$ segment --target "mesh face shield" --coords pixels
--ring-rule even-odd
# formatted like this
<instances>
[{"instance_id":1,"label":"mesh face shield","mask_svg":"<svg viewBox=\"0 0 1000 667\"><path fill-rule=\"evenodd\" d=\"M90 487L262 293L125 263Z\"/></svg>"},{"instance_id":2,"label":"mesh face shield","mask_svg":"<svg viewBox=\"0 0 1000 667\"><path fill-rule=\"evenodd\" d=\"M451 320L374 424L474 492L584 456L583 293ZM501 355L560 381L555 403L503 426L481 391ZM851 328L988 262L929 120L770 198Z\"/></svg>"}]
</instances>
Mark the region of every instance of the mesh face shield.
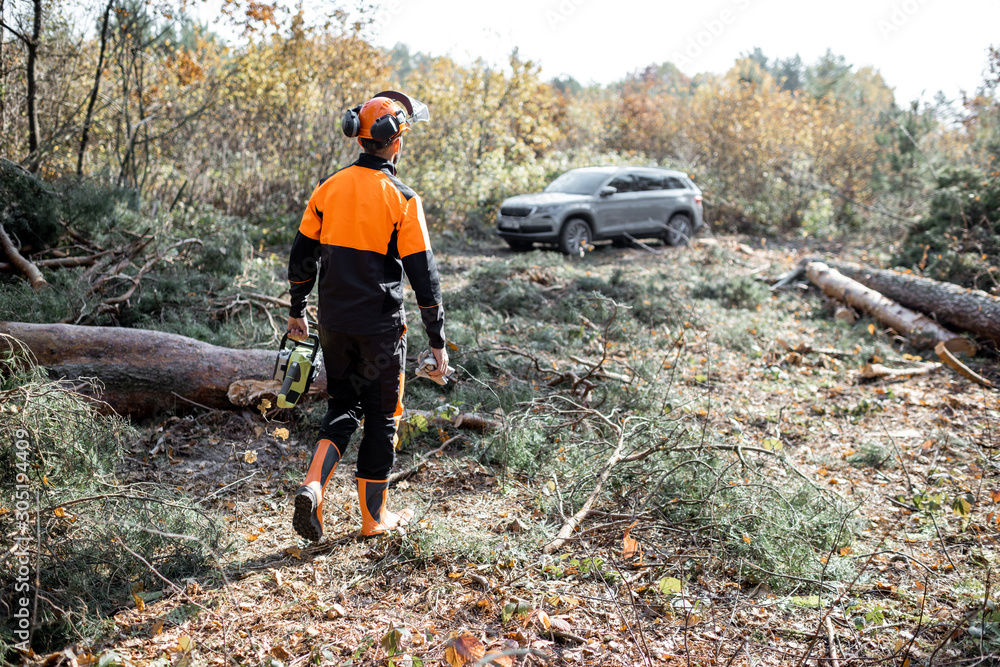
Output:
<instances>
[{"instance_id":1,"label":"mesh face shield","mask_svg":"<svg viewBox=\"0 0 1000 667\"><path fill-rule=\"evenodd\" d=\"M373 97L384 97L395 101L401 104L405 110L407 115L406 120L408 124L421 121L429 123L430 117L427 105L401 92L389 90L378 93Z\"/></svg>"},{"instance_id":2,"label":"mesh face shield","mask_svg":"<svg viewBox=\"0 0 1000 667\"><path fill-rule=\"evenodd\" d=\"M414 122L429 122L430 117L427 105L398 91L389 90L378 93L368 102L346 111L341 122L342 130L346 136L375 142L379 147L385 147L405 131L409 131Z\"/></svg>"}]
</instances>

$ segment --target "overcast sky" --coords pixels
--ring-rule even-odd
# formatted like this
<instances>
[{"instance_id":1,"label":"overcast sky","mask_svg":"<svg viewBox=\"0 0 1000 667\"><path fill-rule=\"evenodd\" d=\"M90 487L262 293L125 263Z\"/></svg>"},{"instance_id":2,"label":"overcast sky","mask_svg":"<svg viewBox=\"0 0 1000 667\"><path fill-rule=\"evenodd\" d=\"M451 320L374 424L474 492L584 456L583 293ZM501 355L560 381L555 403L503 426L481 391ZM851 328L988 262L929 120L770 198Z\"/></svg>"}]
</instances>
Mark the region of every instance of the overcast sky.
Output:
<instances>
[{"instance_id":1,"label":"overcast sky","mask_svg":"<svg viewBox=\"0 0 1000 667\"><path fill-rule=\"evenodd\" d=\"M388 47L403 41L411 50L452 57L465 63L479 57L501 64L513 48L542 66L545 78L567 74L584 83L609 83L649 64L671 60L686 74L727 71L739 55L758 45L769 58L800 55L807 64L830 48L857 68L869 65L879 69L887 83L895 89L898 103L922 96L928 101L940 89L953 99L962 90L972 91L982 81L989 45L1000 46L1000 0L839 0L831 3L800 0L707 0L696 2L621 0L509 0L473 3L456 0L374 0L376 21L373 30L376 43Z\"/></svg>"}]
</instances>

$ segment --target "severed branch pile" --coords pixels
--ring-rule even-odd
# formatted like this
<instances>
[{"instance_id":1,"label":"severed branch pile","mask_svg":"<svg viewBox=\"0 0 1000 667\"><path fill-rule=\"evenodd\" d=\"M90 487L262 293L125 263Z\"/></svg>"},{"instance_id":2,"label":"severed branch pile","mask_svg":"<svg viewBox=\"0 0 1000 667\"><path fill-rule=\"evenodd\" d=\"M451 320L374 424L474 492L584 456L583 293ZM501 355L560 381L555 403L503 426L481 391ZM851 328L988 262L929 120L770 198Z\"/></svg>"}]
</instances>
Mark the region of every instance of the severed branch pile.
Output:
<instances>
[{"instance_id":1,"label":"severed branch pile","mask_svg":"<svg viewBox=\"0 0 1000 667\"><path fill-rule=\"evenodd\" d=\"M94 301L87 304L73 320L74 324L88 323L95 316L110 313L118 313L122 304L127 304L140 287L143 277L159 263L172 261L193 247L203 245L201 240L194 238L182 239L159 249L159 240L147 230L123 248L111 250L97 249L90 257L68 258L88 267L83 275L90 285L87 295L95 297ZM71 321L68 316L63 323Z\"/></svg>"},{"instance_id":2,"label":"severed branch pile","mask_svg":"<svg viewBox=\"0 0 1000 667\"><path fill-rule=\"evenodd\" d=\"M633 416L621 417L614 411L606 415L597 410L590 409L564 398L566 407L554 409L556 413L575 422L582 420L592 420L608 432L615 444L609 457L598 473L592 489L579 510L566 520L561 527L555 539L546 545L543 550L548 555L562 548L581 524L590 514L597 499L616 466L622 463L640 461L645 459L662 448L655 446L650 446L626 455L625 450L626 445L637 434L648 427L644 420L639 420Z\"/></svg>"},{"instance_id":3,"label":"severed branch pile","mask_svg":"<svg viewBox=\"0 0 1000 667\"><path fill-rule=\"evenodd\" d=\"M496 352L521 356L531 360L535 371L541 374L551 376L545 381L549 388L565 387L570 396L585 406L589 406L591 392L599 386L600 381L610 381L629 386L638 377L637 373L626 364L629 374L613 372L605 367L613 360L609 348L610 334L623 308L628 308L607 297L597 295L593 298L610 308L610 314L602 327L584 317L580 317L582 324L601 334L601 357L595 361L578 355L568 355L568 359L578 367L560 371L553 362L549 361L544 366L537 356L507 345L473 350L469 354L480 352ZM494 367L498 372L503 369Z\"/></svg>"},{"instance_id":4,"label":"severed branch pile","mask_svg":"<svg viewBox=\"0 0 1000 667\"><path fill-rule=\"evenodd\" d=\"M20 254L10 237L0 224L0 248L10 263L0 262L0 271L15 271L24 275L37 292L48 285L39 268L54 269L76 267L87 267L82 275L89 285L86 302L77 313L69 313L60 323L91 324L97 315L118 314L123 304L128 304L140 288L144 277L158 264L182 258L192 247L204 245L200 239L188 238L165 244L158 236L147 229L119 248L101 248L75 234L69 233L77 243L74 247L86 253L34 261L30 261Z\"/></svg>"}]
</instances>

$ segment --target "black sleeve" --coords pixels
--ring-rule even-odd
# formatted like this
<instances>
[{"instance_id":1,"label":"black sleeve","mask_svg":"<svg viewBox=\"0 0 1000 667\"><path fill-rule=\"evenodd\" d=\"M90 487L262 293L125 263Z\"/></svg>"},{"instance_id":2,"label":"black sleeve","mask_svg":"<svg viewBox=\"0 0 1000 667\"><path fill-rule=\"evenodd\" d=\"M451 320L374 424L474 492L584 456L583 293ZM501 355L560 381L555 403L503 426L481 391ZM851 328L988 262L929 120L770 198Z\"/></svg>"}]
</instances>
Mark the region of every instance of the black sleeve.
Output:
<instances>
[{"instance_id":1,"label":"black sleeve","mask_svg":"<svg viewBox=\"0 0 1000 667\"><path fill-rule=\"evenodd\" d=\"M290 317L302 317L305 311L307 298L317 279L320 248L320 242L310 238L298 232L293 242L290 253L288 268L288 279L290 283L291 306L289 312Z\"/></svg>"},{"instance_id":2,"label":"black sleeve","mask_svg":"<svg viewBox=\"0 0 1000 667\"><path fill-rule=\"evenodd\" d=\"M422 322L429 338L431 348L440 349L445 346L444 329L444 312L438 271L432 250L417 252L402 258L403 266L420 308Z\"/></svg>"}]
</instances>

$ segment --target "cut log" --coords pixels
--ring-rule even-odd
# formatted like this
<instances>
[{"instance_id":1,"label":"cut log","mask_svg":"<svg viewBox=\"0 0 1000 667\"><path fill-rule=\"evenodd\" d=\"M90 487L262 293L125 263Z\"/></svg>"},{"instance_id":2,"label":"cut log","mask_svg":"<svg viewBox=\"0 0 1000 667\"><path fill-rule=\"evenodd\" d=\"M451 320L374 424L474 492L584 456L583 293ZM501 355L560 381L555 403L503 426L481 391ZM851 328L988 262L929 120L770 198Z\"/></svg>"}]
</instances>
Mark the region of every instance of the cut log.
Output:
<instances>
[{"instance_id":1,"label":"cut log","mask_svg":"<svg viewBox=\"0 0 1000 667\"><path fill-rule=\"evenodd\" d=\"M933 372L941 368L941 364L934 362L928 362L905 368L894 369L878 363L867 363L860 371L861 376L867 379L905 379L919 375L925 375Z\"/></svg>"},{"instance_id":2,"label":"cut log","mask_svg":"<svg viewBox=\"0 0 1000 667\"><path fill-rule=\"evenodd\" d=\"M855 323L857 318L853 310L847 307L838 306L834 314L834 319L840 320L850 325Z\"/></svg>"},{"instance_id":3,"label":"cut log","mask_svg":"<svg viewBox=\"0 0 1000 667\"><path fill-rule=\"evenodd\" d=\"M31 286L36 291L40 290L48 285L37 266L36 266L22 256L15 247L13 242L7 233L2 224L0 224L0 248L8 258L11 264L24 274Z\"/></svg>"},{"instance_id":4,"label":"cut log","mask_svg":"<svg viewBox=\"0 0 1000 667\"><path fill-rule=\"evenodd\" d=\"M0 322L0 331L22 341L33 354L38 364L46 368L53 379L97 378L104 387L99 397L119 413L141 418L172 409L189 409L192 402L211 408L229 409L233 407L227 395L231 384L239 380L266 380L271 378L276 354L275 350L243 350L215 346L179 335L139 329L79 326L62 324L36 324ZM325 396L326 378L322 368L313 384L316 394Z\"/></svg>"},{"instance_id":5,"label":"cut log","mask_svg":"<svg viewBox=\"0 0 1000 667\"><path fill-rule=\"evenodd\" d=\"M938 343L949 341L959 337L928 317L908 309L877 292L845 276L835 269L822 262L813 261L806 264L806 272L809 279L829 296L866 313L907 338L916 348L927 349L934 348Z\"/></svg>"},{"instance_id":6,"label":"cut log","mask_svg":"<svg viewBox=\"0 0 1000 667\"><path fill-rule=\"evenodd\" d=\"M103 389L98 397L117 412L139 418L170 410L189 410L193 404L214 409L255 408L266 398L274 405L281 384L272 379L276 350L236 349L212 345L179 335L140 329L9 322L0 322L0 332L23 342L39 365L44 367L53 379L97 378ZM492 415L477 413L460 413L450 420L428 411L408 410L405 417L420 415L432 423L481 432L497 429L499 425ZM326 370L322 366L307 395L314 399L326 398ZM5 340L0 337L0 354L4 353Z\"/></svg>"},{"instance_id":7,"label":"cut log","mask_svg":"<svg viewBox=\"0 0 1000 667\"><path fill-rule=\"evenodd\" d=\"M865 312L909 339L914 346L920 348L933 348L944 363L966 378L985 386L993 386L988 380L970 370L954 356L955 352L973 356L976 352L976 344L953 333L926 316L908 309L866 286L845 276L822 262L810 261L805 266L809 279L831 297L837 299Z\"/></svg>"},{"instance_id":8,"label":"cut log","mask_svg":"<svg viewBox=\"0 0 1000 667\"><path fill-rule=\"evenodd\" d=\"M979 290L972 290L951 283L947 283L896 271L865 268L854 264L835 262L827 262L830 266L856 281L909 308L926 313L945 325L970 332L988 339L1000 346L1000 298Z\"/></svg>"}]
</instances>

